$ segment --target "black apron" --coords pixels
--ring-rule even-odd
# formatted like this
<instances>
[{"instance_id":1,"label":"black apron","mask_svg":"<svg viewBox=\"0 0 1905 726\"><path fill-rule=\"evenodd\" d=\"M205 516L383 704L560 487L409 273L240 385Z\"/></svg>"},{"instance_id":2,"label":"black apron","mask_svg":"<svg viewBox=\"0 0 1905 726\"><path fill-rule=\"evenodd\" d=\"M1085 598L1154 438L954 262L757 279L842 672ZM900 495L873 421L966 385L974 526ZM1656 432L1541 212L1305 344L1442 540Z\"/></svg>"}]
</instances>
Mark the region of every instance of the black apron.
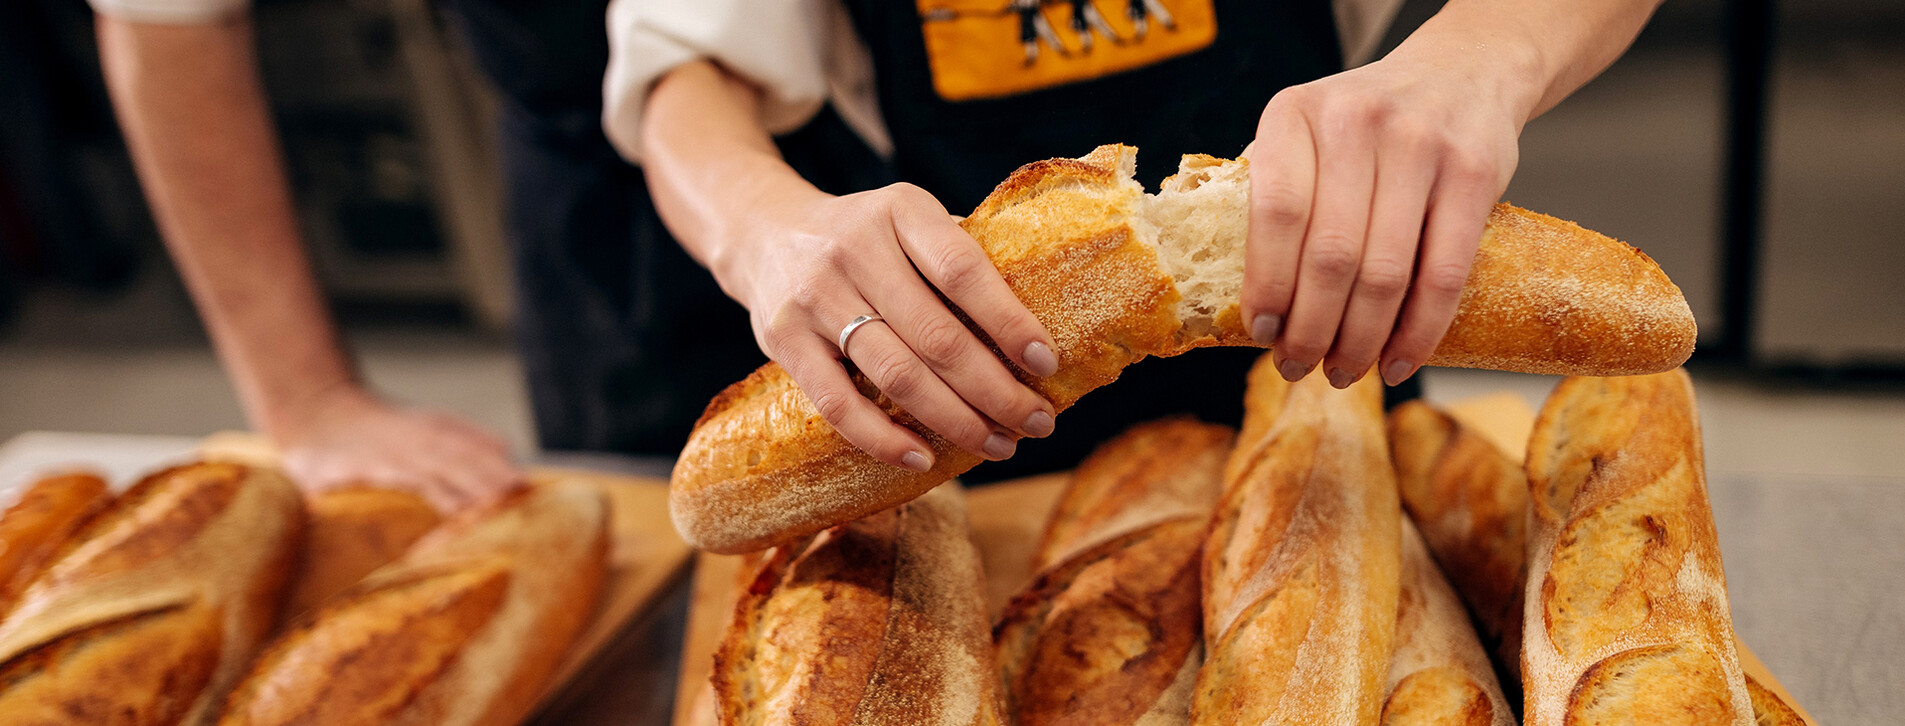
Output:
<instances>
[{"instance_id":1,"label":"black apron","mask_svg":"<svg viewBox=\"0 0 1905 726\"><path fill-rule=\"evenodd\" d=\"M747 316L671 238L653 208L640 172L620 159L602 135L600 82L608 54L601 23L606 0L451 0L450 6L480 65L503 92L502 131L510 235L517 275L517 333L542 448L674 455L709 399L765 361L752 339ZM1101 143L1123 142L1140 147L1138 178L1153 189L1184 153L1237 154L1252 138L1262 107L1280 89L1340 71L1340 55L1327 1L1216 0L1217 38L1203 50L1124 73L1000 99L947 103L933 91L916 4L908 0L845 0L856 28L872 55L880 104L896 148L890 161L877 158L830 109L777 143L792 167L825 191L842 195L902 180L921 185L957 214L969 211L1017 166L1041 158L1082 155ZM976 482L1071 467L1095 446L1135 423L1179 413L1234 425L1240 421L1245 372L1260 351L1213 348L1177 358L1144 360L1061 416L1054 437L1025 441L1012 461L985 463L963 478Z\"/></svg>"}]
</instances>

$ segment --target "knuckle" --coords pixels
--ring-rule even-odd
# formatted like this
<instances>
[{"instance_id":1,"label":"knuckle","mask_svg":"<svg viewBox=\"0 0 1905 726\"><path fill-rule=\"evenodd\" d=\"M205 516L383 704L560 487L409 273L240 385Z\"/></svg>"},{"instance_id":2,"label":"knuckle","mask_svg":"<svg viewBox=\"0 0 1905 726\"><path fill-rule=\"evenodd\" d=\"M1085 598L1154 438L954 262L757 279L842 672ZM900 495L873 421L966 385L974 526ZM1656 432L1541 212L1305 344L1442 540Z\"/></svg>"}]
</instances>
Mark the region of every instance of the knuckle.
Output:
<instances>
[{"instance_id":1,"label":"knuckle","mask_svg":"<svg viewBox=\"0 0 1905 726\"><path fill-rule=\"evenodd\" d=\"M1462 187L1485 190L1491 188L1496 184L1499 174L1494 156L1478 149L1463 147L1454 147L1445 152L1447 159L1447 174L1451 182Z\"/></svg>"},{"instance_id":2,"label":"knuckle","mask_svg":"<svg viewBox=\"0 0 1905 726\"><path fill-rule=\"evenodd\" d=\"M876 386L889 397L896 400L908 399L919 391L923 383L921 372L911 353L903 350L887 352L876 358L871 369Z\"/></svg>"},{"instance_id":3,"label":"knuckle","mask_svg":"<svg viewBox=\"0 0 1905 726\"><path fill-rule=\"evenodd\" d=\"M1309 212L1309 197L1289 182L1266 181L1255 192L1256 207L1262 220L1276 228L1300 228L1306 223Z\"/></svg>"},{"instance_id":4,"label":"knuckle","mask_svg":"<svg viewBox=\"0 0 1905 726\"><path fill-rule=\"evenodd\" d=\"M1468 265L1453 263L1435 263L1427 266L1421 271L1417 284L1425 291L1438 296L1451 297L1458 296L1467 283Z\"/></svg>"},{"instance_id":5,"label":"knuckle","mask_svg":"<svg viewBox=\"0 0 1905 726\"><path fill-rule=\"evenodd\" d=\"M1347 280L1357 272L1360 261L1356 252L1356 245L1348 235L1340 232L1327 231L1317 235L1311 242L1307 254L1307 270L1316 276L1329 280Z\"/></svg>"},{"instance_id":6,"label":"knuckle","mask_svg":"<svg viewBox=\"0 0 1905 726\"><path fill-rule=\"evenodd\" d=\"M946 246L938 251L931 263L936 271L942 291L949 295L955 295L970 291L982 281L986 272L991 267L982 263L973 255L952 246Z\"/></svg>"},{"instance_id":7,"label":"knuckle","mask_svg":"<svg viewBox=\"0 0 1905 726\"><path fill-rule=\"evenodd\" d=\"M1394 260L1373 259L1364 262L1358 275L1357 286L1366 293L1383 298L1400 297L1407 289L1409 282L1409 274L1406 266Z\"/></svg>"},{"instance_id":8,"label":"knuckle","mask_svg":"<svg viewBox=\"0 0 1905 726\"><path fill-rule=\"evenodd\" d=\"M938 315L921 325L914 342L915 350L925 361L936 367L948 366L959 360L965 348L966 338L966 330L945 315Z\"/></svg>"},{"instance_id":9,"label":"knuckle","mask_svg":"<svg viewBox=\"0 0 1905 726\"><path fill-rule=\"evenodd\" d=\"M811 394L811 401L818 413L826 420L837 427L845 420L853 405L848 393L839 389L829 388Z\"/></svg>"}]
</instances>

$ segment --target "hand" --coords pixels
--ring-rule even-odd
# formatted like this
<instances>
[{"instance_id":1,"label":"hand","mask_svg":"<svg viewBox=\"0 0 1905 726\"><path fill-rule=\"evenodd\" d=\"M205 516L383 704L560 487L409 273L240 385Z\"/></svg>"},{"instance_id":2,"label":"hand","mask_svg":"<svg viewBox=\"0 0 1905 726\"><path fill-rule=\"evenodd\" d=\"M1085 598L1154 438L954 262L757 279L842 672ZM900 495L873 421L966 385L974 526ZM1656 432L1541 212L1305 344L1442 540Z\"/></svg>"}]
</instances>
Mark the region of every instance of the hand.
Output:
<instances>
[{"instance_id":1,"label":"hand","mask_svg":"<svg viewBox=\"0 0 1905 726\"><path fill-rule=\"evenodd\" d=\"M1410 377L1434 351L1452 320L1488 213L1505 188L1517 162L1517 138L1539 95L1516 75L1514 65L1472 46L1421 41L1404 45L1378 62L1280 92L1266 107L1247 157L1252 169L1251 211L1242 307L1254 339L1273 348L1281 375L1297 381L1321 362L1331 384L1342 389L1361 378L1380 359L1380 375L1392 386Z\"/></svg>"},{"instance_id":2,"label":"hand","mask_svg":"<svg viewBox=\"0 0 1905 726\"><path fill-rule=\"evenodd\" d=\"M1022 305L977 244L931 195L912 185L898 184L838 198L808 189L782 192L777 202L755 205L756 213L735 231L742 239L716 268L725 287L748 307L758 344L798 383L820 414L847 440L884 463L924 472L934 465L933 453L922 437L895 423L854 385L840 359L836 336L856 316L876 313L885 319L858 327L846 347L851 361L892 401L956 446L993 461L1013 455L1019 436L1049 436L1054 426L1052 405L1025 385L955 315L935 290L966 313L1020 368L1043 377L1058 369L1051 338L1040 322Z\"/></svg>"},{"instance_id":3,"label":"hand","mask_svg":"<svg viewBox=\"0 0 1905 726\"><path fill-rule=\"evenodd\" d=\"M317 491L354 484L365 484L416 492L446 514L492 501L520 486L524 478L510 459L507 445L493 434L449 415L396 408L355 386L343 386L313 401L296 423L279 436L285 470L302 488Z\"/></svg>"}]
</instances>

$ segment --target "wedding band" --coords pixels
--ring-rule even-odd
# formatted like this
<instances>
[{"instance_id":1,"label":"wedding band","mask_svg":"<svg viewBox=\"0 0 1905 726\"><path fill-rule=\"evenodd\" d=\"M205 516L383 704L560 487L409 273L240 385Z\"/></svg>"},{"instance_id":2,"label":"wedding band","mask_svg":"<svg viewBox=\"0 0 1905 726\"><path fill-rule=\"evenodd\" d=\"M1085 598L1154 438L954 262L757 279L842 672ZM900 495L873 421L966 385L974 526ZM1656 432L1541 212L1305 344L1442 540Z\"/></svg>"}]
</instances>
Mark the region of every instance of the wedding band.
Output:
<instances>
[{"instance_id":1,"label":"wedding band","mask_svg":"<svg viewBox=\"0 0 1905 726\"><path fill-rule=\"evenodd\" d=\"M843 328L838 337L837 346L841 353L843 358L847 357L847 348L850 337L863 325L872 322L883 322L883 318L876 314L858 316L852 320Z\"/></svg>"}]
</instances>

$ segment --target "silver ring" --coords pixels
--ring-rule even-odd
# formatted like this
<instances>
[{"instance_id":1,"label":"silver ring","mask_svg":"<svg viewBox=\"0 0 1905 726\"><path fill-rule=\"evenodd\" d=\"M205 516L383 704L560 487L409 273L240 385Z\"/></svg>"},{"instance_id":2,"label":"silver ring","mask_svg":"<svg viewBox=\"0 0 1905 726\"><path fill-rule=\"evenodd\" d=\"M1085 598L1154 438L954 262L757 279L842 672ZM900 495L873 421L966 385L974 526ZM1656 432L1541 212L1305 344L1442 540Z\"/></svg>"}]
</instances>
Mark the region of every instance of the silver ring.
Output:
<instances>
[{"instance_id":1,"label":"silver ring","mask_svg":"<svg viewBox=\"0 0 1905 726\"><path fill-rule=\"evenodd\" d=\"M860 315L851 320L842 330L837 339L837 346L843 357L847 357L847 348L850 337L862 326L871 322L884 322L883 318L876 314Z\"/></svg>"}]
</instances>

